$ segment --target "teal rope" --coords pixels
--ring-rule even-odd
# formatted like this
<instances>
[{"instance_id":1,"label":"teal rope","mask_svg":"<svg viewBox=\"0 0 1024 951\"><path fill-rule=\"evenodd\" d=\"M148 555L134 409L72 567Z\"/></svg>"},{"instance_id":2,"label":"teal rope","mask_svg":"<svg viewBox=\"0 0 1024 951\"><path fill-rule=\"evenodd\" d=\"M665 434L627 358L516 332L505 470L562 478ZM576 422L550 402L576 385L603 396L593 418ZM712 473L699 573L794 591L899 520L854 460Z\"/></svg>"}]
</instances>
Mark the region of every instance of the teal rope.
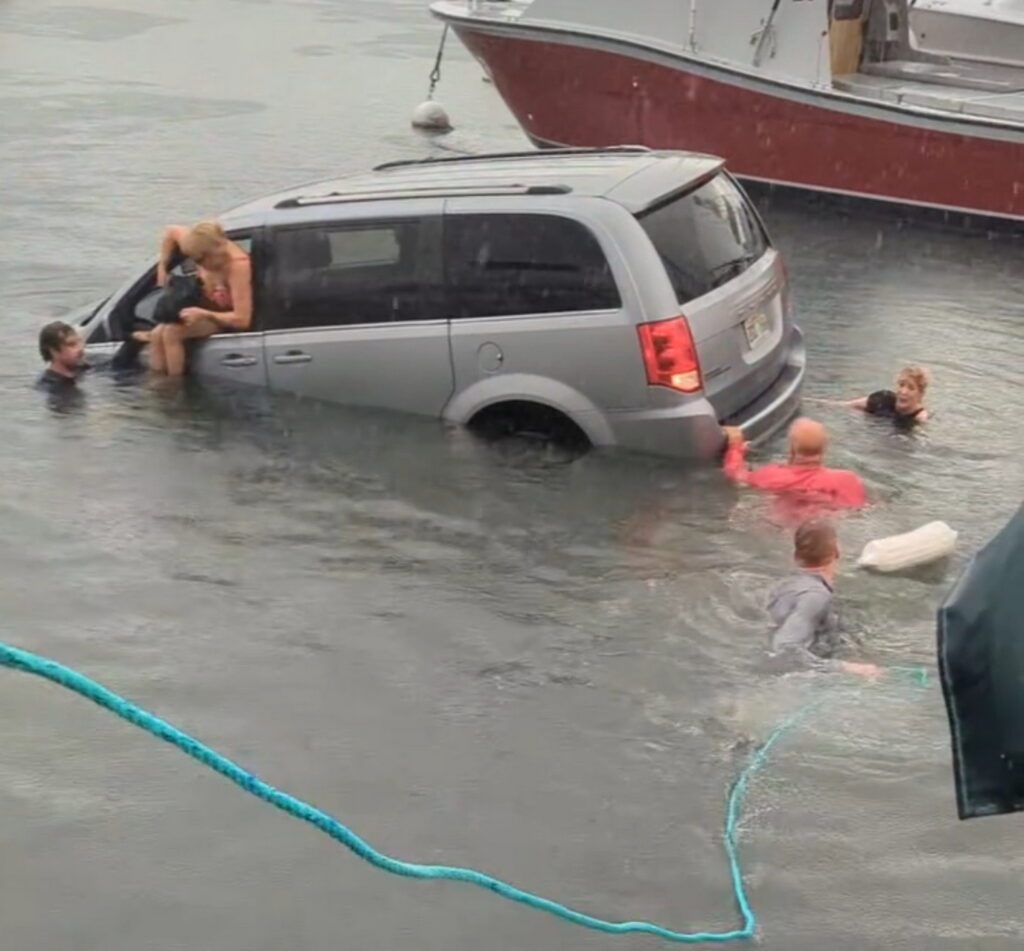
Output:
<instances>
[{"instance_id":1,"label":"teal rope","mask_svg":"<svg viewBox=\"0 0 1024 951\"><path fill-rule=\"evenodd\" d=\"M894 666L887 668L887 671L907 674L914 682L920 686L927 686L929 683L928 673L926 668L922 667Z\"/></svg>"},{"instance_id":2,"label":"teal rope","mask_svg":"<svg viewBox=\"0 0 1024 951\"><path fill-rule=\"evenodd\" d=\"M761 768L774 744L827 698L820 696L780 723L754 754L729 792L725 825L725 846L735 899L743 921L743 928L721 932L676 932L645 921L612 922L590 916L521 889L473 869L436 865L412 864L383 855L332 816L265 783L230 760L162 720L83 675L53 660L0 643L0 665L43 677L90 700L136 726L174 746L258 798L314 826L341 843L367 862L391 874L420 879L444 879L471 883L487 889L503 897L552 914L574 924L610 934L644 933L679 943L726 942L751 939L758 925L743 883L736 838L741 806L751 777Z\"/></svg>"}]
</instances>

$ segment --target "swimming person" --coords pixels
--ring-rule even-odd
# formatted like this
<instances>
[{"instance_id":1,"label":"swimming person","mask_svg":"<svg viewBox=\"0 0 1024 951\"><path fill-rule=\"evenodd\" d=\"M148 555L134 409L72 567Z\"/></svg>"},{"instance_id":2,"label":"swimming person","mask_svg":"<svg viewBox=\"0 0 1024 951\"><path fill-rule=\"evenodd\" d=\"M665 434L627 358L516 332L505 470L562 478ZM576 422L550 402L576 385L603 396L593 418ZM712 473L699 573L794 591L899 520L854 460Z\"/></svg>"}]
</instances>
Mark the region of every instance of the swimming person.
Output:
<instances>
[{"instance_id":1,"label":"swimming person","mask_svg":"<svg viewBox=\"0 0 1024 951\"><path fill-rule=\"evenodd\" d=\"M769 598L768 611L774 626L770 645L773 656L802 667L820 668L827 667L865 676L877 676L881 671L876 665L843 661L829 661L839 630L838 615L834 605L834 585L840 554L836 532L828 521L813 519L805 522L796 530L794 537L794 558L799 570L776 585Z\"/></svg>"},{"instance_id":2,"label":"swimming person","mask_svg":"<svg viewBox=\"0 0 1024 951\"><path fill-rule=\"evenodd\" d=\"M776 493L799 496L807 501L837 507L860 507L866 503L866 491L860 478L851 470L825 468L824 460L828 444L827 431L821 423L807 418L798 418L791 426L789 432L789 461L785 464L771 464L755 470L748 470L745 458L748 446L739 427L722 427L728 441L723 462L723 473L733 482Z\"/></svg>"},{"instance_id":3,"label":"swimming person","mask_svg":"<svg viewBox=\"0 0 1024 951\"><path fill-rule=\"evenodd\" d=\"M204 338L228 331L243 332L250 328L252 320L251 260L248 254L227 237L220 224L214 221L203 221L191 228L173 225L166 228L162 239L157 274L157 286L164 287L175 255L179 251L196 263L203 289L202 306L185 307L180 311L179 322L161 324L150 331L139 331L132 335L135 340L150 345L149 366L155 372L179 377L185 370L185 340Z\"/></svg>"},{"instance_id":4,"label":"swimming person","mask_svg":"<svg viewBox=\"0 0 1024 951\"><path fill-rule=\"evenodd\" d=\"M68 392L76 387L78 378L86 370L84 341L76 329L63 321L55 321L44 326L40 332L38 341L39 351L46 368L36 382L37 387L52 393Z\"/></svg>"},{"instance_id":5,"label":"swimming person","mask_svg":"<svg viewBox=\"0 0 1024 951\"><path fill-rule=\"evenodd\" d=\"M918 366L905 366L898 372L895 390L884 389L873 392L867 396L847 401L825 400L816 401L836 405L841 405L860 410L868 414L891 419L898 428L908 429L919 423L925 422L929 417L924 401L929 382L928 370Z\"/></svg>"}]
</instances>

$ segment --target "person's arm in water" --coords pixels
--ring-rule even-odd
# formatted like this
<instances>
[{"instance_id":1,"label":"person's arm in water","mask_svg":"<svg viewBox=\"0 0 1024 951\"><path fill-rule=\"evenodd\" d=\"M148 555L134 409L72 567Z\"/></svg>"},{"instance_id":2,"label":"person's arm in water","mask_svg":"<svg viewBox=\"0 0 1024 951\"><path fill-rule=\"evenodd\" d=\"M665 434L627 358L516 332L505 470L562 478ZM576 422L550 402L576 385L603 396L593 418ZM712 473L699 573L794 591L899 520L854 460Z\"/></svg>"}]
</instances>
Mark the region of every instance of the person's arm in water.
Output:
<instances>
[{"instance_id":1,"label":"person's arm in water","mask_svg":"<svg viewBox=\"0 0 1024 951\"><path fill-rule=\"evenodd\" d=\"M885 389L875 391L868 395L849 400L840 400L825 398L803 397L803 401L822 405L848 407L872 415L893 415L897 410L897 400L896 393L892 390ZM928 418L928 412L922 405L913 416L917 422L925 422Z\"/></svg>"},{"instance_id":2,"label":"person's arm in water","mask_svg":"<svg viewBox=\"0 0 1024 951\"><path fill-rule=\"evenodd\" d=\"M878 415L892 417L899 419L901 415L907 415L916 422L925 422L929 416L923 405L919 405L916 411L910 411L900 410L897 395L893 390L884 389L874 392L860 400L852 401L849 405L862 410L871 415Z\"/></svg>"},{"instance_id":3,"label":"person's arm in water","mask_svg":"<svg viewBox=\"0 0 1024 951\"><path fill-rule=\"evenodd\" d=\"M870 397L866 396L848 400L843 400L826 398L802 397L803 402L829 406L850 408L866 412L869 412L869 403Z\"/></svg>"},{"instance_id":4,"label":"person's arm in water","mask_svg":"<svg viewBox=\"0 0 1024 951\"><path fill-rule=\"evenodd\" d=\"M180 247L180 243L189 230L186 226L170 225L165 228L161 240L160 251L157 269L157 286L162 287L167 283L169 269L176 253Z\"/></svg>"},{"instance_id":5,"label":"person's arm in water","mask_svg":"<svg viewBox=\"0 0 1024 951\"><path fill-rule=\"evenodd\" d=\"M803 396L801 401L810 403L822 405L853 408L863 410L867 410L868 397L861 397L850 400L844 400L828 398L823 398Z\"/></svg>"},{"instance_id":6,"label":"person's arm in water","mask_svg":"<svg viewBox=\"0 0 1024 951\"><path fill-rule=\"evenodd\" d=\"M747 467L746 456L748 445L740 427L726 426L722 428L727 441L723 462L723 472L730 481L743 484L754 484L751 480L757 475Z\"/></svg>"},{"instance_id":7,"label":"person's arm in water","mask_svg":"<svg viewBox=\"0 0 1024 951\"><path fill-rule=\"evenodd\" d=\"M727 440L727 445L723 459L723 473L732 482L766 490L777 490L787 488L788 480L778 466L770 465L757 470L750 470L746 463L746 454L748 446L739 427L722 427Z\"/></svg>"}]
</instances>

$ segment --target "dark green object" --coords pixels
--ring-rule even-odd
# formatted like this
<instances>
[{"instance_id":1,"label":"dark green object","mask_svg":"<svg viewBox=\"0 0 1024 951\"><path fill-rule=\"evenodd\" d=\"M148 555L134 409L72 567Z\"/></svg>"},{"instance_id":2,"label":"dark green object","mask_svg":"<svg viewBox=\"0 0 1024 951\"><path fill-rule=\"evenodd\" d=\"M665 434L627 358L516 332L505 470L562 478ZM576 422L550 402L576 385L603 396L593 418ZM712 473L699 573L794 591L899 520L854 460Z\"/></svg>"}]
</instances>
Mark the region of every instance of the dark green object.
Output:
<instances>
[{"instance_id":1,"label":"dark green object","mask_svg":"<svg viewBox=\"0 0 1024 951\"><path fill-rule=\"evenodd\" d=\"M964 819L1024 810L1024 504L1004 528L974 556L938 611L937 648L943 693L949 717L958 813Z\"/></svg>"}]
</instances>

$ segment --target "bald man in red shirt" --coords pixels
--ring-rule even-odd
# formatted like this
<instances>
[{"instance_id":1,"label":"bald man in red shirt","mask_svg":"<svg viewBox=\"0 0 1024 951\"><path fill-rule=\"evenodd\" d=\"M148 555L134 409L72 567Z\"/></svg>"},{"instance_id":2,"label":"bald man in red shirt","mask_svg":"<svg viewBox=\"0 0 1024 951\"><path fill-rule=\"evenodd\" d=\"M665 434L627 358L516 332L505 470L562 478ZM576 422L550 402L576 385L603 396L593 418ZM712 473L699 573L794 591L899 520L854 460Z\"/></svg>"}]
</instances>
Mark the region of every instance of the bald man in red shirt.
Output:
<instances>
[{"instance_id":1,"label":"bald man in red shirt","mask_svg":"<svg viewBox=\"0 0 1024 951\"><path fill-rule=\"evenodd\" d=\"M856 508L866 504L866 492L861 480L853 471L826 468L823 463L828 444L827 432L821 423L807 418L799 418L791 426L789 432L789 462L785 464L770 464L755 470L748 470L745 459L747 444L740 429L736 427L723 427L728 443L723 462L724 474L733 482L776 493L798 496L808 501L838 508Z\"/></svg>"}]
</instances>

